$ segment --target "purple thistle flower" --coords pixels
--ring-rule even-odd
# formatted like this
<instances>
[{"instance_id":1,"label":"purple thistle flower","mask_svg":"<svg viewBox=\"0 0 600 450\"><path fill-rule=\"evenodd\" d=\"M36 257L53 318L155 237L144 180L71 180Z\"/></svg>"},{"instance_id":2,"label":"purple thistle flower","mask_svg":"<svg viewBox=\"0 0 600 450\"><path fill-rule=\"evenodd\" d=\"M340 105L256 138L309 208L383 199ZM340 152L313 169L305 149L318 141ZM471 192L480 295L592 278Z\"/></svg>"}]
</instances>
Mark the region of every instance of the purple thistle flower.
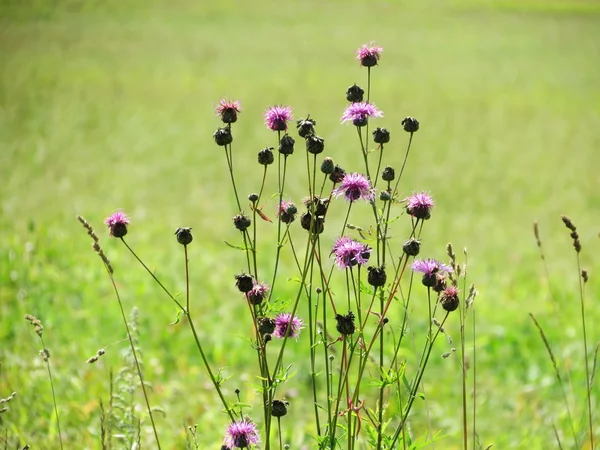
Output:
<instances>
[{"instance_id":1,"label":"purple thistle flower","mask_svg":"<svg viewBox=\"0 0 600 450\"><path fill-rule=\"evenodd\" d=\"M253 287L250 291L246 293L246 295L251 304L255 305L259 305L266 297L269 291L269 286L263 282L259 283L255 281Z\"/></svg>"},{"instance_id":2,"label":"purple thistle flower","mask_svg":"<svg viewBox=\"0 0 600 450\"><path fill-rule=\"evenodd\" d=\"M275 318L275 330L273 333L274 336L280 339L286 337L286 331L288 331L287 336L297 339L299 336L301 328L303 328L303 320L296 316L292 317L292 315L288 313L282 313ZM289 331L287 330L289 325Z\"/></svg>"},{"instance_id":3,"label":"purple thistle flower","mask_svg":"<svg viewBox=\"0 0 600 450\"><path fill-rule=\"evenodd\" d=\"M240 102L236 100L237 101L229 101L221 99L219 105L215 110L216 114L221 117L222 121L225 123L233 123L237 121L237 114L241 111Z\"/></svg>"},{"instance_id":4,"label":"purple thistle flower","mask_svg":"<svg viewBox=\"0 0 600 450\"><path fill-rule=\"evenodd\" d=\"M287 122L293 120L292 112L290 107L278 106L274 106L269 108L265 114L265 123L268 128L274 131L287 131Z\"/></svg>"},{"instance_id":5,"label":"purple thistle flower","mask_svg":"<svg viewBox=\"0 0 600 450\"><path fill-rule=\"evenodd\" d=\"M375 195L375 191L372 187L370 182L366 176L359 173L349 173L344 176L339 187L334 190L334 195L339 196L344 195L345 199L350 202L353 202L359 199L362 199L368 202L374 201Z\"/></svg>"},{"instance_id":6,"label":"purple thistle flower","mask_svg":"<svg viewBox=\"0 0 600 450\"><path fill-rule=\"evenodd\" d=\"M292 223L295 220L297 212L297 206L292 202L287 202L282 200L280 205L277 208L277 216L283 223L288 224Z\"/></svg>"},{"instance_id":7,"label":"purple thistle flower","mask_svg":"<svg viewBox=\"0 0 600 450\"><path fill-rule=\"evenodd\" d=\"M447 272L453 272L452 267L449 266L434 259L427 259L425 260L416 260L412 263L411 267L414 271L422 273L425 275L430 276L437 274L441 274Z\"/></svg>"},{"instance_id":8,"label":"purple thistle flower","mask_svg":"<svg viewBox=\"0 0 600 450\"><path fill-rule=\"evenodd\" d=\"M362 127L367 124L369 117L383 117L383 112L381 111L373 104L365 102L357 102L349 105L344 112L341 118L342 123L352 121L353 124L358 127Z\"/></svg>"},{"instance_id":9,"label":"purple thistle flower","mask_svg":"<svg viewBox=\"0 0 600 450\"><path fill-rule=\"evenodd\" d=\"M121 238L127 234L127 226L130 222L125 213L118 211L113 214L106 219L104 223L108 227L110 231L110 235L117 238Z\"/></svg>"},{"instance_id":10,"label":"purple thistle flower","mask_svg":"<svg viewBox=\"0 0 600 450\"><path fill-rule=\"evenodd\" d=\"M375 43L371 42L368 47L366 44L357 50L357 58L360 62L362 66L371 67L377 65L378 61L383 50L383 48L378 46L372 45Z\"/></svg>"},{"instance_id":11,"label":"purple thistle flower","mask_svg":"<svg viewBox=\"0 0 600 450\"><path fill-rule=\"evenodd\" d=\"M434 204L432 197L425 192L420 192L412 195L406 199L406 209L407 213L414 217L418 219L427 220L431 217L431 209L433 208Z\"/></svg>"},{"instance_id":12,"label":"purple thistle flower","mask_svg":"<svg viewBox=\"0 0 600 450\"><path fill-rule=\"evenodd\" d=\"M230 447L243 448L249 448L251 445L259 443L260 439L256 425L248 418L244 418L243 420L234 422L229 425L227 429L227 435L224 441L225 444Z\"/></svg>"},{"instance_id":13,"label":"purple thistle flower","mask_svg":"<svg viewBox=\"0 0 600 450\"><path fill-rule=\"evenodd\" d=\"M367 245L352 239L346 236L342 236L336 241L332 249L332 252L335 256L335 261L337 266L342 269L346 269L354 266L358 264L365 264L368 262L372 249Z\"/></svg>"}]
</instances>

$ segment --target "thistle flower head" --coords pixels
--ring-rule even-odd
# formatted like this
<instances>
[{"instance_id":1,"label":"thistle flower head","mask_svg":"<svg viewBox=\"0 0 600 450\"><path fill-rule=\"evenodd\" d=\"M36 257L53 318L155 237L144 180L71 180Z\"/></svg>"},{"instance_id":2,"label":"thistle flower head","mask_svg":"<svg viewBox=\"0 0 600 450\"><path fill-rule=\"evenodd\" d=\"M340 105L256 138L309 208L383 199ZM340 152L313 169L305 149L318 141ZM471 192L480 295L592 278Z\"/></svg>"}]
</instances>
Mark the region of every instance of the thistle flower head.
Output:
<instances>
[{"instance_id":1,"label":"thistle flower head","mask_svg":"<svg viewBox=\"0 0 600 450\"><path fill-rule=\"evenodd\" d=\"M243 420L237 421L230 424L227 429L225 440L225 444L230 447L241 448L249 448L251 445L258 444L260 440L256 425L248 418L244 418Z\"/></svg>"},{"instance_id":2,"label":"thistle flower head","mask_svg":"<svg viewBox=\"0 0 600 450\"><path fill-rule=\"evenodd\" d=\"M291 108L283 106L274 106L269 108L265 114L265 123L268 128L274 131L287 131L287 122L293 119Z\"/></svg>"},{"instance_id":3,"label":"thistle flower head","mask_svg":"<svg viewBox=\"0 0 600 450\"><path fill-rule=\"evenodd\" d=\"M450 266L440 262L434 259L427 259L425 260L416 260L412 263L411 267L414 271L422 273L425 275L432 275L452 272L452 268Z\"/></svg>"},{"instance_id":4,"label":"thistle flower head","mask_svg":"<svg viewBox=\"0 0 600 450\"><path fill-rule=\"evenodd\" d=\"M362 127L366 125L370 117L383 117L383 112L381 111L373 104L365 102L357 102L349 105L344 112L341 118L342 123L351 122L358 127Z\"/></svg>"},{"instance_id":5,"label":"thistle flower head","mask_svg":"<svg viewBox=\"0 0 600 450\"><path fill-rule=\"evenodd\" d=\"M126 235L128 231L127 226L130 222L128 218L125 213L119 211L114 213L105 220L105 224L108 228L110 232L110 236L120 238Z\"/></svg>"},{"instance_id":6,"label":"thistle flower head","mask_svg":"<svg viewBox=\"0 0 600 450\"><path fill-rule=\"evenodd\" d=\"M368 45L364 45L357 50L357 60L359 60L362 66L371 67L377 65L378 61L383 50L383 47L375 46L373 42Z\"/></svg>"},{"instance_id":7,"label":"thistle flower head","mask_svg":"<svg viewBox=\"0 0 600 450\"><path fill-rule=\"evenodd\" d=\"M459 298L459 291L457 287L451 285L445 288L440 294L439 301L445 311L451 312L457 309L460 303Z\"/></svg>"},{"instance_id":8,"label":"thistle flower head","mask_svg":"<svg viewBox=\"0 0 600 450\"><path fill-rule=\"evenodd\" d=\"M301 328L303 328L303 320L296 316L293 316L289 313L282 313L275 318L275 330L273 333L274 336L281 339L285 337L287 331L287 336L297 339L299 336Z\"/></svg>"},{"instance_id":9,"label":"thistle flower head","mask_svg":"<svg viewBox=\"0 0 600 450\"><path fill-rule=\"evenodd\" d=\"M255 281L252 289L246 293L246 295L251 304L255 305L259 305L266 297L269 291L269 286L263 282L259 283Z\"/></svg>"},{"instance_id":10,"label":"thistle flower head","mask_svg":"<svg viewBox=\"0 0 600 450\"><path fill-rule=\"evenodd\" d=\"M233 123L237 121L237 116L239 112L241 112L240 102L236 100L237 101L230 101L222 99L219 104L215 110L216 114L221 117L221 120L225 123Z\"/></svg>"},{"instance_id":11,"label":"thistle flower head","mask_svg":"<svg viewBox=\"0 0 600 450\"><path fill-rule=\"evenodd\" d=\"M366 176L359 173L349 173L344 176L339 187L334 190L334 195L339 196L343 195L346 200L350 202L353 202L360 199L370 202L374 200L375 192Z\"/></svg>"},{"instance_id":12,"label":"thistle flower head","mask_svg":"<svg viewBox=\"0 0 600 450\"><path fill-rule=\"evenodd\" d=\"M295 219L298 211L296 205L292 202L287 202L282 200L280 205L277 208L277 216L283 223L288 224L292 223Z\"/></svg>"},{"instance_id":13,"label":"thistle flower head","mask_svg":"<svg viewBox=\"0 0 600 450\"><path fill-rule=\"evenodd\" d=\"M336 241L332 249L332 252L335 256L335 261L337 266L342 269L346 269L354 266L358 264L366 264L368 261L372 250L369 246L344 235Z\"/></svg>"},{"instance_id":14,"label":"thistle flower head","mask_svg":"<svg viewBox=\"0 0 600 450\"><path fill-rule=\"evenodd\" d=\"M431 209L433 208L434 204L432 197L425 192L420 192L412 195L406 199L406 209L407 213L414 217L418 219L427 220L431 217Z\"/></svg>"}]
</instances>

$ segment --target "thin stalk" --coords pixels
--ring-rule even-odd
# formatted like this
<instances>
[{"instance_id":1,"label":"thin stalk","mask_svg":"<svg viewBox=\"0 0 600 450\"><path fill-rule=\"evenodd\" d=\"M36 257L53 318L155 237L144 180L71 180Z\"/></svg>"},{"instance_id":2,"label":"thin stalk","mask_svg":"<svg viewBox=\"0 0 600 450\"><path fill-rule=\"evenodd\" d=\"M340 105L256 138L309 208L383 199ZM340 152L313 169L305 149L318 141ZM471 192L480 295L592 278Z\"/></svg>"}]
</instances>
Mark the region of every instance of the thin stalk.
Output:
<instances>
[{"instance_id":1,"label":"thin stalk","mask_svg":"<svg viewBox=\"0 0 600 450\"><path fill-rule=\"evenodd\" d=\"M53 380L52 372L50 366L49 359L44 356L44 360L46 364L47 369L50 382L53 401L53 404L57 422L57 428L59 439L60 444L60 448L63 449L62 435L61 433L59 416ZM45 353L46 346L43 338L40 334L40 339Z\"/></svg>"},{"instance_id":2,"label":"thin stalk","mask_svg":"<svg viewBox=\"0 0 600 450\"><path fill-rule=\"evenodd\" d=\"M231 143L227 145L226 144L225 149L229 172L232 184L237 205L240 212L242 210L235 182L233 171L233 163L232 154ZM228 127L231 131L231 124L228 124Z\"/></svg>"}]
</instances>

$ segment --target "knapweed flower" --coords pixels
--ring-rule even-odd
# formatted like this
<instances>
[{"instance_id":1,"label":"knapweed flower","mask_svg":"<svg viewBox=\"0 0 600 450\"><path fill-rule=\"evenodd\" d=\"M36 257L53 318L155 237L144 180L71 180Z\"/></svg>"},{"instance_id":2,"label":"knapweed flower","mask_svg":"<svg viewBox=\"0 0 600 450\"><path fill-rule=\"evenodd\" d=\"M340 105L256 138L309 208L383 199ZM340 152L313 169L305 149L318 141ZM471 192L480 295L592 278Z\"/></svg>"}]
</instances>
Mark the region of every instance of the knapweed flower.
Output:
<instances>
[{"instance_id":1,"label":"knapweed flower","mask_svg":"<svg viewBox=\"0 0 600 450\"><path fill-rule=\"evenodd\" d=\"M236 122L238 113L241 112L241 109L239 101L229 101L222 99L219 104L219 105L215 110L216 114L221 117L222 121L227 124Z\"/></svg>"},{"instance_id":2,"label":"knapweed flower","mask_svg":"<svg viewBox=\"0 0 600 450\"><path fill-rule=\"evenodd\" d=\"M372 187L370 182L366 176L359 173L349 173L344 176L339 187L334 190L334 194L337 196L343 195L346 200L352 202L361 199L370 202L374 200L374 190Z\"/></svg>"},{"instance_id":3,"label":"knapweed flower","mask_svg":"<svg viewBox=\"0 0 600 450\"><path fill-rule=\"evenodd\" d=\"M244 418L243 420L237 421L232 423L228 426L224 442L228 447L243 448L249 448L251 445L258 444L260 440L256 425L248 418Z\"/></svg>"},{"instance_id":4,"label":"knapweed flower","mask_svg":"<svg viewBox=\"0 0 600 450\"><path fill-rule=\"evenodd\" d=\"M372 250L369 246L344 235L336 241L332 249L332 252L335 256L335 261L337 266L342 269L346 269L354 266L358 264L366 264L368 261Z\"/></svg>"},{"instance_id":5,"label":"knapweed flower","mask_svg":"<svg viewBox=\"0 0 600 450\"><path fill-rule=\"evenodd\" d=\"M269 108L265 114L265 123L268 128L274 131L287 131L287 122L293 119L291 108L282 106L274 106Z\"/></svg>"},{"instance_id":6,"label":"knapweed flower","mask_svg":"<svg viewBox=\"0 0 600 450\"><path fill-rule=\"evenodd\" d=\"M357 58L360 62L362 66L371 67L377 65L378 61L383 50L383 48L378 46L373 45L372 41L369 46L365 44L357 50Z\"/></svg>"},{"instance_id":7,"label":"knapweed flower","mask_svg":"<svg viewBox=\"0 0 600 450\"><path fill-rule=\"evenodd\" d=\"M351 121L356 127L362 127L366 125L370 117L383 117L383 112L381 111L373 104L365 102L356 102L348 106L341 117L342 123L349 122Z\"/></svg>"},{"instance_id":8,"label":"knapweed flower","mask_svg":"<svg viewBox=\"0 0 600 450\"><path fill-rule=\"evenodd\" d=\"M431 217L431 210L434 205L433 198L425 192L421 192L412 195L406 199L406 209L407 213L414 217L418 219L427 220Z\"/></svg>"},{"instance_id":9,"label":"knapweed flower","mask_svg":"<svg viewBox=\"0 0 600 450\"><path fill-rule=\"evenodd\" d=\"M282 200L280 204L277 209L277 215L281 222L287 224L291 224L295 220L297 212L298 212L297 208L295 204L291 202L287 202Z\"/></svg>"},{"instance_id":10,"label":"knapweed flower","mask_svg":"<svg viewBox=\"0 0 600 450\"><path fill-rule=\"evenodd\" d=\"M269 287L267 284L260 282L262 283L255 282L252 289L246 293L246 295L250 303L254 305L259 305L266 297L269 291Z\"/></svg>"},{"instance_id":11,"label":"knapweed flower","mask_svg":"<svg viewBox=\"0 0 600 450\"><path fill-rule=\"evenodd\" d=\"M275 318L275 329L273 333L274 336L281 339L285 337L287 331L287 336L297 339L299 336L301 328L303 328L303 321L299 318L288 313L282 313Z\"/></svg>"},{"instance_id":12,"label":"knapweed flower","mask_svg":"<svg viewBox=\"0 0 600 450\"><path fill-rule=\"evenodd\" d=\"M410 267L415 271L423 274L422 283L427 287L434 287L438 281L438 276L442 276L446 273L452 272L452 268L449 266L433 259L429 259L425 260L415 260Z\"/></svg>"},{"instance_id":13,"label":"knapweed flower","mask_svg":"<svg viewBox=\"0 0 600 450\"><path fill-rule=\"evenodd\" d=\"M124 237L128 231L127 226L130 222L125 213L118 211L113 214L105 220L105 225L109 228L110 236L118 238Z\"/></svg>"},{"instance_id":14,"label":"knapweed flower","mask_svg":"<svg viewBox=\"0 0 600 450\"><path fill-rule=\"evenodd\" d=\"M453 286L447 286L440 294L439 301L445 311L450 312L455 311L458 307L460 302L459 299L459 291L457 287Z\"/></svg>"}]
</instances>

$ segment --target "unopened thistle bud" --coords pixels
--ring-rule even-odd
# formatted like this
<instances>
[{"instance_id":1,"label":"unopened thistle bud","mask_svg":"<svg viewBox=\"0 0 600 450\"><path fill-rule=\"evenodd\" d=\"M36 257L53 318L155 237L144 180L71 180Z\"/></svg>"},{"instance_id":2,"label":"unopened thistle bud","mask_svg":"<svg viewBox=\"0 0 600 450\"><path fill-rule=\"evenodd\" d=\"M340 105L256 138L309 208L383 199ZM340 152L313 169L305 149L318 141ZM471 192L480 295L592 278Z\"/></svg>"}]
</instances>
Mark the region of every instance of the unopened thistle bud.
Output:
<instances>
[{"instance_id":1,"label":"unopened thistle bud","mask_svg":"<svg viewBox=\"0 0 600 450\"><path fill-rule=\"evenodd\" d=\"M375 287L379 287L385 285L387 277L385 269L382 265L381 267L368 267L368 282L371 286Z\"/></svg>"},{"instance_id":2,"label":"unopened thistle bud","mask_svg":"<svg viewBox=\"0 0 600 450\"><path fill-rule=\"evenodd\" d=\"M268 165L272 164L274 161L273 149L272 147L268 147L263 149L258 153L258 160L259 164L267 166Z\"/></svg>"},{"instance_id":3,"label":"unopened thistle bud","mask_svg":"<svg viewBox=\"0 0 600 450\"><path fill-rule=\"evenodd\" d=\"M336 314L335 318L337 322L336 327L337 331L344 335L352 335L355 331L355 326L354 322L355 316L350 310L347 315Z\"/></svg>"},{"instance_id":4,"label":"unopened thistle bud","mask_svg":"<svg viewBox=\"0 0 600 450\"><path fill-rule=\"evenodd\" d=\"M241 292L243 293L247 293L253 289L254 285L254 280L252 276L248 274L243 273L235 276L236 281L236 285Z\"/></svg>"},{"instance_id":5,"label":"unopened thistle bud","mask_svg":"<svg viewBox=\"0 0 600 450\"><path fill-rule=\"evenodd\" d=\"M260 317L258 320L259 331L262 335L271 334L274 332L275 328L275 320L267 317Z\"/></svg>"},{"instance_id":6,"label":"unopened thistle bud","mask_svg":"<svg viewBox=\"0 0 600 450\"><path fill-rule=\"evenodd\" d=\"M345 170L340 166L339 165L335 165L333 172L329 175L329 179L334 183L340 183L343 179L346 174Z\"/></svg>"},{"instance_id":7,"label":"unopened thistle bud","mask_svg":"<svg viewBox=\"0 0 600 450\"><path fill-rule=\"evenodd\" d=\"M176 232L175 233L177 240L177 242L184 246L189 244L192 242L193 238L190 227L186 228L177 228Z\"/></svg>"},{"instance_id":8,"label":"unopened thistle bud","mask_svg":"<svg viewBox=\"0 0 600 450\"><path fill-rule=\"evenodd\" d=\"M440 303L445 311L451 312L456 310L459 305L459 297L458 292L459 292L457 288L453 286L450 286L440 293Z\"/></svg>"},{"instance_id":9,"label":"unopened thistle bud","mask_svg":"<svg viewBox=\"0 0 600 450\"><path fill-rule=\"evenodd\" d=\"M358 85L354 84L354 85L348 88L346 93L346 97L348 101L354 103L363 101L364 94L364 90L360 87Z\"/></svg>"},{"instance_id":10,"label":"unopened thistle bud","mask_svg":"<svg viewBox=\"0 0 600 450\"><path fill-rule=\"evenodd\" d=\"M259 198L258 194L254 193L253 193L248 196L248 200L253 203L255 203L257 202Z\"/></svg>"},{"instance_id":11,"label":"unopened thistle bud","mask_svg":"<svg viewBox=\"0 0 600 450\"><path fill-rule=\"evenodd\" d=\"M314 127L316 124L315 120L310 118L309 115L306 119L302 118L297 121L297 130L300 137L305 138L309 136L314 134Z\"/></svg>"},{"instance_id":12,"label":"unopened thistle bud","mask_svg":"<svg viewBox=\"0 0 600 450\"><path fill-rule=\"evenodd\" d=\"M384 201L390 201L392 197L390 193L387 191L381 191L379 195L380 200Z\"/></svg>"},{"instance_id":13,"label":"unopened thistle bud","mask_svg":"<svg viewBox=\"0 0 600 450\"><path fill-rule=\"evenodd\" d=\"M418 120L414 118L409 116L409 117L404 118L401 123L403 127L406 132L413 133L419 130L419 124Z\"/></svg>"},{"instance_id":14,"label":"unopened thistle bud","mask_svg":"<svg viewBox=\"0 0 600 450\"><path fill-rule=\"evenodd\" d=\"M310 135L305 139L306 145L306 150L310 153L315 155L321 153L324 149L324 139L321 138L315 135Z\"/></svg>"},{"instance_id":15,"label":"unopened thistle bud","mask_svg":"<svg viewBox=\"0 0 600 450\"><path fill-rule=\"evenodd\" d=\"M275 417L282 417L286 415L287 413L287 402L286 402L279 400L273 400L272 405L272 416Z\"/></svg>"},{"instance_id":16,"label":"unopened thistle bud","mask_svg":"<svg viewBox=\"0 0 600 450\"><path fill-rule=\"evenodd\" d=\"M251 225L251 220L243 214L240 214L233 217L233 221L235 228L243 232L244 231Z\"/></svg>"},{"instance_id":17,"label":"unopened thistle bud","mask_svg":"<svg viewBox=\"0 0 600 450\"><path fill-rule=\"evenodd\" d=\"M320 168L321 172L327 175L331 174L334 170L335 166L333 159L330 157L326 157L323 161Z\"/></svg>"},{"instance_id":18,"label":"unopened thistle bud","mask_svg":"<svg viewBox=\"0 0 600 450\"><path fill-rule=\"evenodd\" d=\"M230 129L227 127L223 128L218 128L213 135L213 137L217 145L221 146L225 146L230 144L233 140L233 138Z\"/></svg>"},{"instance_id":19,"label":"unopened thistle bud","mask_svg":"<svg viewBox=\"0 0 600 450\"><path fill-rule=\"evenodd\" d=\"M385 144L389 142L390 140L390 133L387 129L383 128L376 128L373 132L373 139L375 143L380 144Z\"/></svg>"},{"instance_id":20,"label":"unopened thistle bud","mask_svg":"<svg viewBox=\"0 0 600 450\"><path fill-rule=\"evenodd\" d=\"M279 153L280 153L287 156L293 154L294 150L295 141L290 135L286 134L281 138L281 140L279 146Z\"/></svg>"},{"instance_id":21,"label":"unopened thistle bud","mask_svg":"<svg viewBox=\"0 0 600 450\"><path fill-rule=\"evenodd\" d=\"M403 248L404 253L405 253L409 256L416 256L419 254L420 250L420 241L414 238L410 239L404 243Z\"/></svg>"},{"instance_id":22,"label":"unopened thistle bud","mask_svg":"<svg viewBox=\"0 0 600 450\"><path fill-rule=\"evenodd\" d=\"M388 181L389 182L394 180L395 178L395 170L390 166L386 166L382 172L381 176L384 181Z\"/></svg>"}]
</instances>

